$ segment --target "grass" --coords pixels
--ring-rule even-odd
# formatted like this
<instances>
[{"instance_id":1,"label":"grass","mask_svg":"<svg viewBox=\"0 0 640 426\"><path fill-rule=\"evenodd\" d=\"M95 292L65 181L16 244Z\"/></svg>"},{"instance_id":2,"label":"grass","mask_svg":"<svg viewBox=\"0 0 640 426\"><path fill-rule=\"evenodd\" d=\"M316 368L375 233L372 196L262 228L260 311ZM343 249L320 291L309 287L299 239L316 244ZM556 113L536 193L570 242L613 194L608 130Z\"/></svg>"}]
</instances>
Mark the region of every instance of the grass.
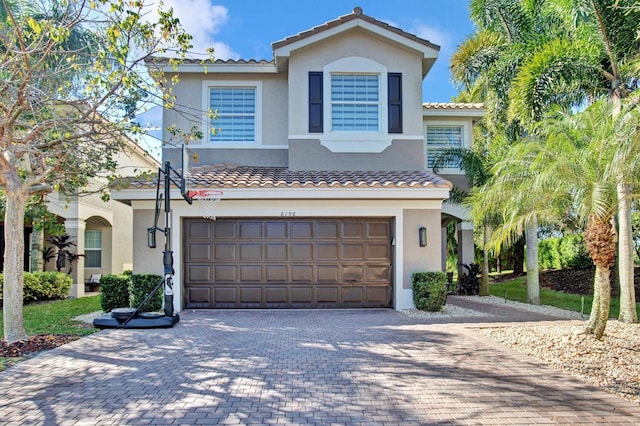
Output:
<instances>
[{"instance_id":1,"label":"grass","mask_svg":"<svg viewBox=\"0 0 640 426\"><path fill-rule=\"evenodd\" d=\"M23 315L25 330L28 335L45 334L66 334L83 335L90 334L96 331L95 327L71 319L77 316L102 310L100 303L100 296L94 296L33 304L24 306ZM0 317L0 338L4 338L3 331L3 321Z\"/></svg>"},{"instance_id":2,"label":"grass","mask_svg":"<svg viewBox=\"0 0 640 426\"><path fill-rule=\"evenodd\" d=\"M592 296L572 294L541 288L540 293L541 304L553 306L564 309L583 313L588 316L591 310ZM527 298L526 277L520 277L512 280L490 285L490 294L502 298L527 303ZM619 314L620 304L618 298L611 298L610 318L617 318ZM640 303L637 303L636 309L640 318ZM582 306L584 297L584 309Z\"/></svg>"},{"instance_id":3,"label":"grass","mask_svg":"<svg viewBox=\"0 0 640 426\"><path fill-rule=\"evenodd\" d=\"M79 322L72 319L77 316L97 311L101 311L100 296L95 296L33 304L24 306L23 315L25 330L28 335L47 334L61 334L84 335L90 334L98 330L89 324ZM0 357L0 372L8 366L12 365L21 360L23 358L10 358ZM3 329L3 317L0 315L0 339L4 338Z\"/></svg>"}]
</instances>

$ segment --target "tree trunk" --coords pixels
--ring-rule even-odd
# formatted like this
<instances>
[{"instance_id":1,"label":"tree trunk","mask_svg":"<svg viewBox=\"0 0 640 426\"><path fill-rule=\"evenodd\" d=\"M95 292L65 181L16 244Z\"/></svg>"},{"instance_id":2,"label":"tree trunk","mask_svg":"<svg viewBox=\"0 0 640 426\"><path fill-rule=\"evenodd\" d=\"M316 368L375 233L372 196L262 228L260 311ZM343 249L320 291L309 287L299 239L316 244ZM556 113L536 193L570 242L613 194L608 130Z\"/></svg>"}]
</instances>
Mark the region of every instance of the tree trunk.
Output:
<instances>
[{"instance_id":1,"label":"tree trunk","mask_svg":"<svg viewBox=\"0 0 640 426\"><path fill-rule=\"evenodd\" d=\"M627 323L634 323L638 322L634 285L633 244L631 218L630 191L628 185L619 180L617 187L618 200L619 234L618 254L620 293L620 311L618 320Z\"/></svg>"},{"instance_id":2,"label":"tree trunk","mask_svg":"<svg viewBox=\"0 0 640 426\"><path fill-rule=\"evenodd\" d=\"M526 254L527 276L527 298L529 304L540 305L540 292L538 268L538 250L537 225L537 221L533 220L526 224Z\"/></svg>"},{"instance_id":3,"label":"tree trunk","mask_svg":"<svg viewBox=\"0 0 640 426\"><path fill-rule=\"evenodd\" d=\"M525 242L525 237L520 237L513 245L512 249L513 251L512 257L513 261L513 270L514 274L522 274L524 271L524 262L525 254L524 256Z\"/></svg>"},{"instance_id":4,"label":"tree trunk","mask_svg":"<svg viewBox=\"0 0 640 426\"><path fill-rule=\"evenodd\" d=\"M594 284L594 297L592 309L589 322L587 328L587 332L594 335L595 339L601 339L604 334L609 314L610 306L610 268L596 265Z\"/></svg>"},{"instance_id":5,"label":"tree trunk","mask_svg":"<svg viewBox=\"0 0 640 426\"><path fill-rule=\"evenodd\" d=\"M4 223L5 242L4 265L3 301L4 338L7 343L27 339L23 321L23 276L24 254L24 215L29 195L27 191L22 188L19 182L9 182L6 189L6 207ZM15 180L20 180L16 175Z\"/></svg>"},{"instance_id":6,"label":"tree trunk","mask_svg":"<svg viewBox=\"0 0 640 426\"><path fill-rule=\"evenodd\" d=\"M483 224L483 237L484 241L483 254L483 260L481 276L481 281L479 291L479 296L488 296L489 294L488 276L489 266L489 256L486 247L488 239L488 227L485 220Z\"/></svg>"},{"instance_id":7,"label":"tree trunk","mask_svg":"<svg viewBox=\"0 0 640 426\"><path fill-rule=\"evenodd\" d=\"M39 230L34 227L31 234L31 251L30 268L31 272L40 272L44 270L43 247L44 249L44 230Z\"/></svg>"}]
</instances>

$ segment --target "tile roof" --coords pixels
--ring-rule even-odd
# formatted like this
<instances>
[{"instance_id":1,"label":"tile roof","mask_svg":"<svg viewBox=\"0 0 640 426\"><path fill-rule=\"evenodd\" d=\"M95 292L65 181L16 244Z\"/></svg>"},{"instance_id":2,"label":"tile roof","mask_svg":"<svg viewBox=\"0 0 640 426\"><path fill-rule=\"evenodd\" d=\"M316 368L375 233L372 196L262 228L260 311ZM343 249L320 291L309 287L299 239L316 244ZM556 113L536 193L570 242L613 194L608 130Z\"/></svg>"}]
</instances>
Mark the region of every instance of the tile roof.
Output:
<instances>
[{"instance_id":1,"label":"tile roof","mask_svg":"<svg viewBox=\"0 0 640 426\"><path fill-rule=\"evenodd\" d=\"M237 65L264 65L273 64L274 60L259 59L261 60L253 59L212 59L180 58L178 60L180 64L190 64L201 65L205 64L210 65L214 64ZM158 56L153 56L155 57L146 58L144 63L153 64L159 64L163 65L168 63L172 59L177 59L173 58Z\"/></svg>"},{"instance_id":2,"label":"tile roof","mask_svg":"<svg viewBox=\"0 0 640 426\"><path fill-rule=\"evenodd\" d=\"M272 43L272 47L274 50L295 42L299 41L332 28L355 19L361 19L382 28L439 51L440 46L434 44L413 34L404 31L372 17L364 14L362 8L356 6L351 13L346 15L341 16L336 19L317 26L293 36L288 37L282 40Z\"/></svg>"},{"instance_id":3,"label":"tile roof","mask_svg":"<svg viewBox=\"0 0 640 426\"><path fill-rule=\"evenodd\" d=\"M423 109L465 109L469 110L474 109L484 109L485 107L484 103L455 103L433 102L427 102L423 104Z\"/></svg>"},{"instance_id":4,"label":"tile roof","mask_svg":"<svg viewBox=\"0 0 640 426\"><path fill-rule=\"evenodd\" d=\"M284 167L267 167L241 166L224 164L208 166L193 167L188 181L192 187L217 189L246 188L414 188L418 189L431 188L452 189L452 183L429 171L292 171ZM155 187L155 180L132 179L127 182L129 188L146 188Z\"/></svg>"}]
</instances>

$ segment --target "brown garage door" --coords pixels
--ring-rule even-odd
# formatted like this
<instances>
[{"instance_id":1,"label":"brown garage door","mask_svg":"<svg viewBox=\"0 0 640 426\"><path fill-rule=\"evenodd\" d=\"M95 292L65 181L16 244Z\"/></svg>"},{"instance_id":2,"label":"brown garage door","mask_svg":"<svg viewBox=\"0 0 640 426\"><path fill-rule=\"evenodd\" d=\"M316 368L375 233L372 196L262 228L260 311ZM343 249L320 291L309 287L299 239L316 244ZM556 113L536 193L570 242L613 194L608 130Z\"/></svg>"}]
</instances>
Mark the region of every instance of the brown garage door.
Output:
<instances>
[{"instance_id":1,"label":"brown garage door","mask_svg":"<svg viewBox=\"0 0 640 426\"><path fill-rule=\"evenodd\" d=\"M390 307L392 302L391 263L391 219L357 218L328 219L324 218L254 219L219 219L215 221L184 218L184 296L185 308L315 308Z\"/></svg>"}]
</instances>

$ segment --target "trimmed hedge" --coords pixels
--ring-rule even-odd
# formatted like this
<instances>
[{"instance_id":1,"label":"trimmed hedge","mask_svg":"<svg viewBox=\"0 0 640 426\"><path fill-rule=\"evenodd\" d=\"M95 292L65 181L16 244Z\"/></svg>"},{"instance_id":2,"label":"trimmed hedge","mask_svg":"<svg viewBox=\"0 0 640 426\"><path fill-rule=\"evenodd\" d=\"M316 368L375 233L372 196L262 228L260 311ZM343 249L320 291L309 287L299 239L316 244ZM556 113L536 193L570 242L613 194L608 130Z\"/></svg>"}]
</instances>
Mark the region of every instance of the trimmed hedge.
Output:
<instances>
[{"instance_id":1,"label":"trimmed hedge","mask_svg":"<svg viewBox=\"0 0 640 426\"><path fill-rule=\"evenodd\" d=\"M73 282L71 277L66 274L58 272L35 272L37 273L24 272L23 275L24 282L23 287L23 303L30 303L39 301L56 300L66 299ZM4 280L3 274L0 274L0 301L2 298L2 292Z\"/></svg>"},{"instance_id":2,"label":"trimmed hedge","mask_svg":"<svg viewBox=\"0 0 640 426\"><path fill-rule=\"evenodd\" d=\"M104 312L109 312L115 308L129 307L130 303L129 286L130 280L129 276L109 274L102 276L100 280L101 295L101 306Z\"/></svg>"},{"instance_id":3,"label":"trimmed hedge","mask_svg":"<svg viewBox=\"0 0 640 426\"><path fill-rule=\"evenodd\" d=\"M162 276L154 274L132 274L130 284L129 282L130 305L132 307L137 307L158 284L163 278ZM156 293L146 304L142 310L148 312L158 311L162 308L163 302L163 289L161 286Z\"/></svg>"},{"instance_id":4,"label":"trimmed hedge","mask_svg":"<svg viewBox=\"0 0 640 426\"><path fill-rule=\"evenodd\" d=\"M412 274L412 287L414 304L418 310L424 310L432 312L439 312L446 303L446 293L447 277L446 272L439 272L417 272Z\"/></svg>"}]
</instances>

